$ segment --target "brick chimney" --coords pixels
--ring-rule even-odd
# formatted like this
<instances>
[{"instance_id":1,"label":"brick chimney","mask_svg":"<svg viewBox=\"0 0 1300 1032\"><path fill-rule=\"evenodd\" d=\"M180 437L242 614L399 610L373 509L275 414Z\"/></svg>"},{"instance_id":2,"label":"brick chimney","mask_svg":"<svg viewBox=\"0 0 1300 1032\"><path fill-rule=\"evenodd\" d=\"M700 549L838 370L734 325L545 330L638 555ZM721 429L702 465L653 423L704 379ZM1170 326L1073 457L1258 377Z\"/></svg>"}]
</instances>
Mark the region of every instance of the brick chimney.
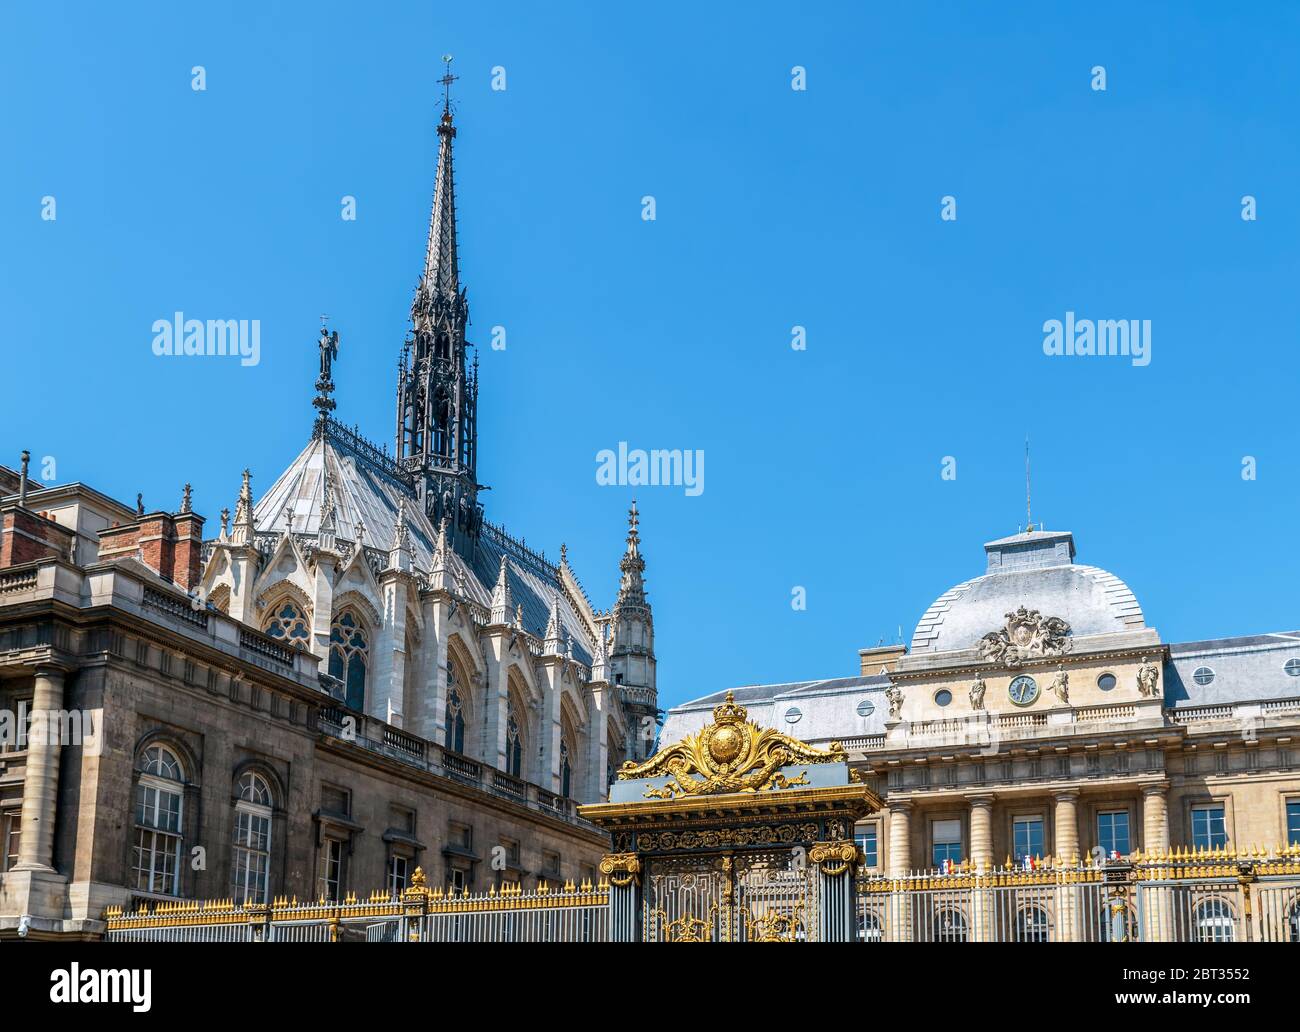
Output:
<instances>
[{"instance_id":1,"label":"brick chimney","mask_svg":"<svg viewBox=\"0 0 1300 1032\"><path fill-rule=\"evenodd\" d=\"M863 649L859 650L861 676L873 676L878 674L883 670L887 672L893 672L896 668L898 661L907 651L907 646L899 644L894 645Z\"/></svg>"},{"instance_id":2,"label":"brick chimney","mask_svg":"<svg viewBox=\"0 0 1300 1032\"><path fill-rule=\"evenodd\" d=\"M0 568L48 558L68 558L75 532L40 514L36 513L17 503L9 503L0 510Z\"/></svg>"},{"instance_id":3,"label":"brick chimney","mask_svg":"<svg viewBox=\"0 0 1300 1032\"><path fill-rule=\"evenodd\" d=\"M99 534L99 559L106 560L128 557L137 559L164 579L170 581L187 592L197 586L200 578L203 517L191 511L189 485L186 485L181 510L175 514L162 511L140 514L134 521L102 530Z\"/></svg>"}]
</instances>

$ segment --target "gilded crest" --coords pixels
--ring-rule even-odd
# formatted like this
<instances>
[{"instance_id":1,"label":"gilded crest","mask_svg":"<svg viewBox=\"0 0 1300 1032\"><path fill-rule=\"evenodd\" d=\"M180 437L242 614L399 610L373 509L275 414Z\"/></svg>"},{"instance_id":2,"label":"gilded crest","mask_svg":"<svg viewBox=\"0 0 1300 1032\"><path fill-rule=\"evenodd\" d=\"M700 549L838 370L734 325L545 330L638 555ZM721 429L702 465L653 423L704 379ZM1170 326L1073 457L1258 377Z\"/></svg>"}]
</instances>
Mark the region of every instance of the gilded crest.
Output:
<instances>
[{"instance_id":1,"label":"gilded crest","mask_svg":"<svg viewBox=\"0 0 1300 1032\"><path fill-rule=\"evenodd\" d=\"M848 758L840 742L832 742L828 750L817 749L771 728L761 728L747 717L746 708L735 704L733 693L728 692L725 701L713 709L713 723L642 762L628 761L618 771L619 780L647 779L668 776L672 779L661 788L647 789L646 798L670 799L685 796L775 790L807 783L806 773L789 778L779 769L791 764L845 762Z\"/></svg>"},{"instance_id":2,"label":"gilded crest","mask_svg":"<svg viewBox=\"0 0 1300 1032\"><path fill-rule=\"evenodd\" d=\"M1066 655L1072 648L1069 623L1058 617L1045 617L1037 610L1029 610L1023 606L1007 614L1005 627L982 636L978 646L980 653L986 661L1014 668L1031 659Z\"/></svg>"}]
</instances>

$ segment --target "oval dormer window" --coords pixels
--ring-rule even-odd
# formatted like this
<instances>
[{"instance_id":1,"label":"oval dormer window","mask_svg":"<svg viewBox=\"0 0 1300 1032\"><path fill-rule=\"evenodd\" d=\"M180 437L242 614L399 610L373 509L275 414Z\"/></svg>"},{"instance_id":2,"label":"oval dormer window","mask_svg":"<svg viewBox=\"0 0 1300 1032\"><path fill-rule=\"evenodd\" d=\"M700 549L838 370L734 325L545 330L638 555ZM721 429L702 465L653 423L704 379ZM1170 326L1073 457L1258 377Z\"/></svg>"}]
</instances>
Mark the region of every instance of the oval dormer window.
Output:
<instances>
[{"instance_id":1,"label":"oval dormer window","mask_svg":"<svg viewBox=\"0 0 1300 1032\"><path fill-rule=\"evenodd\" d=\"M934 697L934 702L941 707L947 707L952 701L952 694L949 690L944 689L937 692Z\"/></svg>"},{"instance_id":2,"label":"oval dormer window","mask_svg":"<svg viewBox=\"0 0 1300 1032\"><path fill-rule=\"evenodd\" d=\"M1195 669L1193 673L1193 679L1197 685L1206 686L1212 683L1215 678L1215 671L1207 666L1202 666Z\"/></svg>"},{"instance_id":3,"label":"oval dormer window","mask_svg":"<svg viewBox=\"0 0 1300 1032\"><path fill-rule=\"evenodd\" d=\"M857 704L856 711L859 716L866 717L871 716L874 712L875 708L874 704L871 700L865 699Z\"/></svg>"},{"instance_id":4,"label":"oval dormer window","mask_svg":"<svg viewBox=\"0 0 1300 1032\"><path fill-rule=\"evenodd\" d=\"M794 724L800 721L802 717L801 711L796 707L792 707L786 711L784 718L787 723Z\"/></svg>"},{"instance_id":5,"label":"oval dormer window","mask_svg":"<svg viewBox=\"0 0 1300 1032\"><path fill-rule=\"evenodd\" d=\"M1287 674L1294 677L1300 677L1300 658L1291 658L1284 665L1284 669Z\"/></svg>"}]
</instances>

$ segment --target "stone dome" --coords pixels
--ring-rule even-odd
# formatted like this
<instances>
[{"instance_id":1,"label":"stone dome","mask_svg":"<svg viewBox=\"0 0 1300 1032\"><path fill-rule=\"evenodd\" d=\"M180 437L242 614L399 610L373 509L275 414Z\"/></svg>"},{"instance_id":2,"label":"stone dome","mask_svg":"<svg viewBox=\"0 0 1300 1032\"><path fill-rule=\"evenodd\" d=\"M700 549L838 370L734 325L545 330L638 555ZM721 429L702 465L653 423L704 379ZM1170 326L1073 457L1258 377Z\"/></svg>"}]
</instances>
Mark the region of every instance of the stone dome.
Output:
<instances>
[{"instance_id":1,"label":"stone dome","mask_svg":"<svg viewBox=\"0 0 1300 1032\"><path fill-rule=\"evenodd\" d=\"M1138 599L1123 581L1103 569L1074 563L1075 548L1072 534L1067 531L1039 531L1020 534L985 544L988 563L985 574L955 586L936 599L917 624L909 651L915 655L976 648L982 636L1006 625L1006 614L1021 606L1038 611L1045 617L1058 617L1070 623L1072 637L1131 631L1146 627Z\"/></svg>"}]
</instances>

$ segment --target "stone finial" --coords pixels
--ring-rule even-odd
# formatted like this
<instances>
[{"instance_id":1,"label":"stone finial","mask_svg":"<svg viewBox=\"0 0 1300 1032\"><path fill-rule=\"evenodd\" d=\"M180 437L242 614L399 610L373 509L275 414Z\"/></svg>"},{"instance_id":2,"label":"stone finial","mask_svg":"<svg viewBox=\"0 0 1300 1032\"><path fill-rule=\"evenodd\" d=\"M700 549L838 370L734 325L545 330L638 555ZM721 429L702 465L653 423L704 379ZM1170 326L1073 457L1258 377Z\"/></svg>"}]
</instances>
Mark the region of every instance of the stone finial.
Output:
<instances>
[{"instance_id":1,"label":"stone finial","mask_svg":"<svg viewBox=\"0 0 1300 1032\"><path fill-rule=\"evenodd\" d=\"M513 609L513 603L508 576L508 562L507 557L504 553L501 555L498 577L492 593L490 621L494 624L507 624Z\"/></svg>"},{"instance_id":2,"label":"stone finial","mask_svg":"<svg viewBox=\"0 0 1300 1032\"><path fill-rule=\"evenodd\" d=\"M145 511L144 509L143 496L142 492L138 492L136 502L136 516L143 516Z\"/></svg>"},{"instance_id":3,"label":"stone finial","mask_svg":"<svg viewBox=\"0 0 1300 1032\"><path fill-rule=\"evenodd\" d=\"M561 626L559 610L559 594L557 591L553 596L543 646L543 653L547 655L561 655L562 640L561 635Z\"/></svg>"},{"instance_id":4,"label":"stone finial","mask_svg":"<svg viewBox=\"0 0 1300 1032\"><path fill-rule=\"evenodd\" d=\"M192 512L192 485L187 482L183 486L181 506L179 512L185 514Z\"/></svg>"}]
</instances>

